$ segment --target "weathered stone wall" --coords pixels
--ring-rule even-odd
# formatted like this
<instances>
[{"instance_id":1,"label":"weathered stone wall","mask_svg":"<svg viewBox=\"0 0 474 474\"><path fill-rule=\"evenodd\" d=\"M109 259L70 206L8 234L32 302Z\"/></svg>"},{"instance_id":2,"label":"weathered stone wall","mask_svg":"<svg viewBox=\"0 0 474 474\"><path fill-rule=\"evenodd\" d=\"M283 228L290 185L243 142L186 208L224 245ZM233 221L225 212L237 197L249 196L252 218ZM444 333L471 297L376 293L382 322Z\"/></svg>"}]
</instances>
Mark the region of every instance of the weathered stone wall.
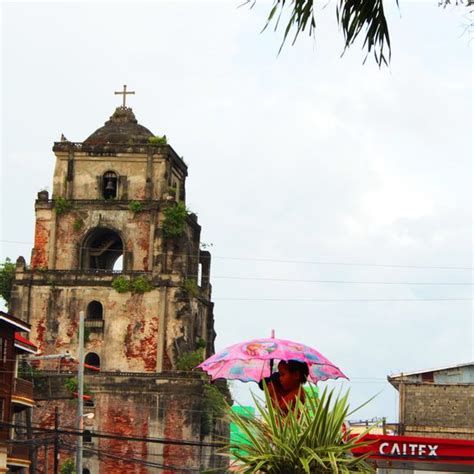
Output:
<instances>
[{"instance_id":1,"label":"weathered stone wall","mask_svg":"<svg viewBox=\"0 0 474 474\"><path fill-rule=\"evenodd\" d=\"M64 287L44 285L35 285L31 293L30 320L32 324L31 337L42 352L56 354L69 351L73 356L77 356L78 338L79 311L84 310L91 301L99 301L104 306L103 329L90 329L85 345L85 353L94 352L98 354L101 360L101 369L110 370L155 372L157 368L157 353L160 343L159 339L160 311L161 306L160 297L161 292L158 288L142 294L128 292L119 293L107 286ZM58 365L56 360L48 365Z\"/></svg>"},{"instance_id":2,"label":"weathered stone wall","mask_svg":"<svg viewBox=\"0 0 474 474\"><path fill-rule=\"evenodd\" d=\"M99 302L103 309L102 319L86 321L85 354L95 353L100 357L101 374L88 381L95 395L94 430L129 435L167 437L196 440L202 439L200 426L203 395L201 378L161 373L176 367L179 357L206 342L205 356L214 352L213 306L209 279L210 253L200 256L200 227L194 214L187 216L184 235L175 238L167 237L163 233L164 209L185 200L186 164L168 144L149 144L149 132L133 124L133 112L118 108L105 136L102 129L93 135L102 139L83 143L57 142L53 147L56 157L52 200L46 191L39 193L36 203L35 244L29 269L22 258L18 260L11 309L32 325L31 336L43 354L69 353L77 357L79 311L86 311L90 301ZM94 449L109 451L110 455L85 465L93 472L121 473L167 472L166 468L158 469L138 464L124 464L120 457L146 458L150 462L200 468L200 463L216 462L211 451L200 447L116 442L112 440L95 441ZM50 376L45 387L50 391L34 415L34 420L51 425L55 403L61 404L64 423L73 424L74 403L57 395L65 390ZM114 279L119 277L129 283L139 278L145 279L149 287L142 291L128 288L119 293L113 286ZM77 365L53 361L39 361L38 369L76 372ZM108 195L103 174L110 171L116 173L117 195ZM186 286L187 280L197 280L199 265L204 265L206 277L200 288ZM115 256L123 252L124 265L120 275L114 272ZM130 137L117 125L127 118ZM110 141L117 131L120 138Z\"/></svg>"},{"instance_id":3,"label":"weathered stone wall","mask_svg":"<svg viewBox=\"0 0 474 474\"><path fill-rule=\"evenodd\" d=\"M166 286L169 282L158 282L155 288L144 293L119 293L111 287L114 275L80 275L79 281L66 274L51 272L43 272L34 275L33 284L30 289L27 279L26 286L18 284L17 291L22 291L23 297L14 299L14 314L23 314L32 325L31 336L43 354L59 354L68 351L73 357L77 357L79 324L79 312L86 309L91 301L101 302L103 309L102 327L87 329L88 336L85 342L85 353L94 352L100 357L102 371L116 370L128 372L153 372L172 368L180 354L193 350L200 339L208 341L207 355L212 352L214 335L208 332L212 327L212 305L188 294L179 286ZM55 369L59 361L44 361L40 364L42 369Z\"/></svg>"},{"instance_id":4,"label":"weathered stone wall","mask_svg":"<svg viewBox=\"0 0 474 474\"><path fill-rule=\"evenodd\" d=\"M76 151L70 155L64 152L56 152L57 158L53 182L53 197L61 196L69 199L82 200L95 200L102 199L102 192L100 179L106 172L111 171L115 172L119 178L118 192L117 199L142 200L147 199L160 200L167 191L169 186L177 187L177 196L183 198L186 174L182 169L183 165L174 167L169 156L164 150L160 152L155 151L146 153L112 153L113 156L102 156ZM69 174L72 179L68 179L68 167L73 167ZM142 179L148 175L148 180ZM72 165L67 164L71 161Z\"/></svg>"},{"instance_id":5,"label":"weathered stone wall","mask_svg":"<svg viewBox=\"0 0 474 474\"><path fill-rule=\"evenodd\" d=\"M75 152L72 160L74 169L71 183L67 183L69 154L62 152L58 152L54 178L53 193L54 197L62 196L71 199L93 200L102 199L102 193L100 179L106 172L113 171L119 176L118 199L146 200L146 180L142 178L147 175L149 156L145 153L132 154L118 153L113 156L91 156L87 153ZM154 191L151 198L160 200L167 187L165 177L167 160L163 154L154 153L151 157L151 165L150 176ZM72 186L72 192L67 196L67 187Z\"/></svg>"},{"instance_id":6,"label":"weathered stone wall","mask_svg":"<svg viewBox=\"0 0 474 474\"><path fill-rule=\"evenodd\" d=\"M84 407L84 413L94 413L94 419L84 418L84 429L99 433L116 434L120 436L158 438L164 440L184 440L198 443L220 442L228 437L228 425L220 420L215 420L213 432L207 436L202 436L201 423L203 415L203 381L197 374L177 372L142 377L138 374L118 375L109 374L86 376L86 385L93 395L94 407ZM218 455L217 448L164 443L149 443L92 437L92 443L85 443L84 466L89 468L92 474L151 473L159 472L172 473L171 467L194 469L217 468L217 472L226 472L226 458ZM60 429L72 429L75 425L76 399L64 399L69 393L63 388L67 375L52 374L36 384L35 395L39 400L35 418L41 427L54 428L54 406L60 406ZM66 447L75 444L74 436L62 435L65 447L61 456L62 462L69 457ZM146 461L155 464L147 467L143 463L127 461L127 459Z\"/></svg>"},{"instance_id":7,"label":"weathered stone wall","mask_svg":"<svg viewBox=\"0 0 474 474\"><path fill-rule=\"evenodd\" d=\"M404 384L404 387L399 388L401 395L404 399L400 421L404 424L406 435L474 439L474 384L439 384L421 383L419 384Z\"/></svg>"},{"instance_id":8,"label":"weathered stone wall","mask_svg":"<svg viewBox=\"0 0 474 474\"><path fill-rule=\"evenodd\" d=\"M34 247L32 253L31 264L32 268L47 268L49 263L49 245L52 229L55 225L52 221L52 214L51 207L46 205L45 207L36 210L35 234L34 241Z\"/></svg>"}]
</instances>

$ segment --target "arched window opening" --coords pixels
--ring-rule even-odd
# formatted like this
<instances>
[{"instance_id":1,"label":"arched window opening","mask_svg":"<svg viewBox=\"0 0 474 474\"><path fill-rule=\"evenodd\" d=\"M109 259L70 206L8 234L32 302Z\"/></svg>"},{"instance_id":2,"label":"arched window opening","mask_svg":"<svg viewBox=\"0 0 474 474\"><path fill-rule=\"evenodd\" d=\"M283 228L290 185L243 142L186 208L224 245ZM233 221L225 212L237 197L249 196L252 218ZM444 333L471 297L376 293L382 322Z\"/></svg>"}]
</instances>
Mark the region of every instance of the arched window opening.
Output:
<instances>
[{"instance_id":1,"label":"arched window opening","mask_svg":"<svg viewBox=\"0 0 474 474\"><path fill-rule=\"evenodd\" d=\"M90 474L90 470L87 468L83 468L82 473L85 474Z\"/></svg>"},{"instance_id":2,"label":"arched window opening","mask_svg":"<svg viewBox=\"0 0 474 474\"><path fill-rule=\"evenodd\" d=\"M118 233L110 229L102 228L95 228L84 241L82 252L82 268L96 270L108 270L112 271L117 261L123 254L123 245L122 240Z\"/></svg>"},{"instance_id":3,"label":"arched window opening","mask_svg":"<svg viewBox=\"0 0 474 474\"><path fill-rule=\"evenodd\" d=\"M92 439L91 432L90 430L84 430L83 433L84 434L83 438L83 442L86 443L92 443Z\"/></svg>"},{"instance_id":4,"label":"arched window opening","mask_svg":"<svg viewBox=\"0 0 474 474\"><path fill-rule=\"evenodd\" d=\"M117 198L118 182L118 178L116 173L112 171L108 171L103 175L102 180L102 195L104 199L113 199Z\"/></svg>"},{"instance_id":5,"label":"arched window opening","mask_svg":"<svg viewBox=\"0 0 474 474\"><path fill-rule=\"evenodd\" d=\"M92 301L87 305L86 319L91 320L102 320L103 318L103 307L101 303L97 301Z\"/></svg>"},{"instance_id":6,"label":"arched window opening","mask_svg":"<svg viewBox=\"0 0 474 474\"><path fill-rule=\"evenodd\" d=\"M86 355L85 360L84 359L85 364L98 368L100 368L100 357L95 353L91 352ZM86 367L86 371L89 372L96 372L92 369L90 369Z\"/></svg>"}]
</instances>

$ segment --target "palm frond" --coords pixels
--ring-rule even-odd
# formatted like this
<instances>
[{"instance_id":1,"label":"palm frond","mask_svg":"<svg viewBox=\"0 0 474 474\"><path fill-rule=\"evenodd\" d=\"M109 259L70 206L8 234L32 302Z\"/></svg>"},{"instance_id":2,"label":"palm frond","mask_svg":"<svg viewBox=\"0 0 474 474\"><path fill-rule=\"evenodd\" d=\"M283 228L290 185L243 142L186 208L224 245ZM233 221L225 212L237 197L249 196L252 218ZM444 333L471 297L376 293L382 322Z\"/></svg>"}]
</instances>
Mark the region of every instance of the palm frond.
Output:
<instances>
[{"instance_id":1,"label":"palm frond","mask_svg":"<svg viewBox=\"0 0 474 474\"><path fill-rule=\"evenodd\" d=\"M343 32L345 46L344 53L355 41L363 33L364 39L362 48L366 50L366 59L371 52L379 66L383 64L387 65L390 60L391 52L390 36L383 6L383 0L337 0L336 11L336 19ZM262 31L266 29L270 23L276 19L275 30L277 29L283 13L288 10L289 18L285 27L279 52L280 53L290 34L294 30L293 45L301 33L305 31L311 36L315 36L316 26L315 6L316 0L275 0L267 18L266 24ZM398 0L395 1L398 6Z\"/></svg>"},{"instance_id":2,"label":"palm frond","mask_svg":"<svg viewBox=\"0 0 474 474\"><path fill-rule=\"evenodd\" d=\"M364 457L357 457L352 454L353 448L367 444L360 436L345 438L342 428L343 423L349 411L348 394L336 397L333 390L324 390L318 399L314 397L307 397L306 404L299 401L286 414L278 408L273 407L267 387L265 387L265 403L254 398L258 416L253 418L230 412L230 419L247 437L248 441L242 444L234 443L226 449L239 450L235 455L243 472L263 472L276 474L286 472L298 474L316 472L320 473L375 472Z\"/></svg>"}]
</instances>

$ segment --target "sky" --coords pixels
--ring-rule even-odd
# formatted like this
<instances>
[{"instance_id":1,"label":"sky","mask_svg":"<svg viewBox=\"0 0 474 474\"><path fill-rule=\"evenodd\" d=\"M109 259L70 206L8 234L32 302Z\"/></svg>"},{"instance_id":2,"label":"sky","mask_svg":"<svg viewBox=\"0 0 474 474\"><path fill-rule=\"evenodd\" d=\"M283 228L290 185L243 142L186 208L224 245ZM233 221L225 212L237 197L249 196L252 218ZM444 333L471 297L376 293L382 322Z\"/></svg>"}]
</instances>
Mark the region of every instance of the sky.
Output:
<instances>
[{"instance_id":1,"label":"sky","mask_svg":"<svg viewBox=\"0 0 474 474\"><path fill-rule=\"evenodd\" d=\"M472 52L464 9L440 9L435 1L386 3L393 48L390 67L379 69L370 56L366 61L358 43L343 55L342 35L336 24L334 1L318 9L316 40L302 35L293 47L289 42L278 56L283 31L262 30L271 5L260 0L252 9L234 2L11 2L1 3L1 198L0 258L30 255L34 230L34 200L39 189L51 189L54 164L52 145L63 133L70 141L82 141L110 117L121 99L112 94L125 84L137 94L128 100L139 122L158 135L166 134L171 145L188 165L187 206L199 215L203 242L211 246L213 260L211 272L218 350L238 341L271 335L305 343L319 350L346 373L351 381L320 384L349 388L353 407L378 394L354 418L384 417L397 421L398 395L385 379L389 374L473 361L472 263ZM233 392L238 401L247 404L256 385L233 383Z\"/></svg>"}]
</instances>

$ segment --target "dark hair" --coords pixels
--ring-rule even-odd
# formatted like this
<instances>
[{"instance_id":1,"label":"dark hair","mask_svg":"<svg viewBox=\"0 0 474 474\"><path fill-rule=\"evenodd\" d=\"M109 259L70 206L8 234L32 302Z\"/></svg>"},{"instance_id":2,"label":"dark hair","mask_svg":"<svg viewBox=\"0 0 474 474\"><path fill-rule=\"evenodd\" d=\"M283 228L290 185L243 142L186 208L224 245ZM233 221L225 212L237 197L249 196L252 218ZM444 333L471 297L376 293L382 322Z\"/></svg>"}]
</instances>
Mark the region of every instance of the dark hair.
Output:
<instances>
[{"instance_id":1,"label":"dark hair","mask_svg":"<svg viewBox=\"0 0 474 474\"><path fill-rule=\"evenodd\" d=\"M287 367L289 372L292 373L299 372L300 376L300 380L303 385L307 380L307 378L309 374L309 369L307 364L308 363L295 360L290 360L288 361L282 361L286 366Z\"/></svg>"}]
</instances>

